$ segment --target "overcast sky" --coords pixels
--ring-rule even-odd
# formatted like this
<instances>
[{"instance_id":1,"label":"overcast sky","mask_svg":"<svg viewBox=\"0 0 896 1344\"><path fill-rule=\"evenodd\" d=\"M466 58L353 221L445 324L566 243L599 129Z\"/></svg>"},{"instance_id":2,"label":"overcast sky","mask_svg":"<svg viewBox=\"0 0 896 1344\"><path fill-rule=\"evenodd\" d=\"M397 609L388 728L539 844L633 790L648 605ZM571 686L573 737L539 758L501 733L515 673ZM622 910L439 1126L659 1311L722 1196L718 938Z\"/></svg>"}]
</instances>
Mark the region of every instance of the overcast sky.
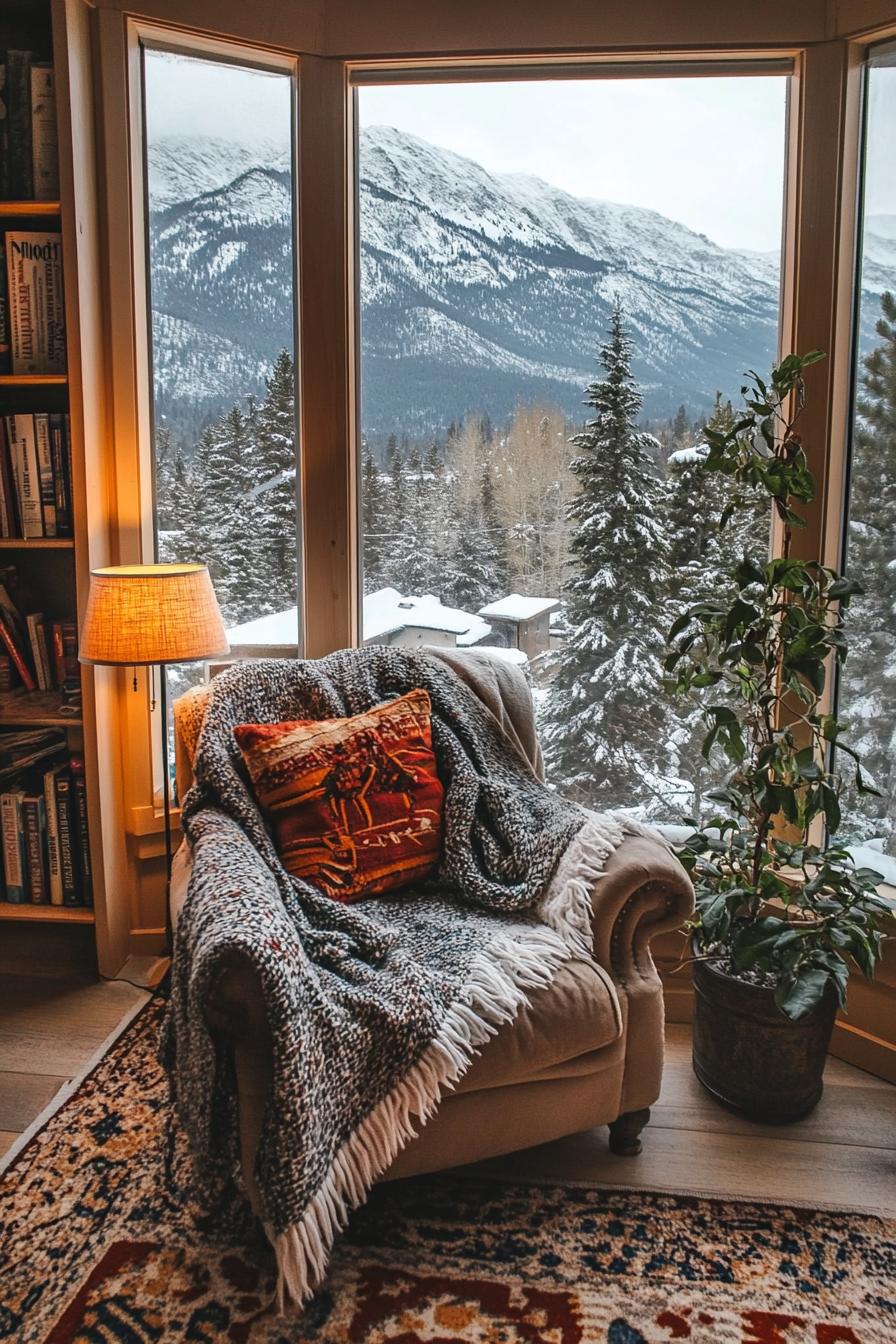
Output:
<instances>
[{"instance_id":1,"label":"overcast sky","mask_svg":"<svg viewBox=\"0 0 896 1344\"><path fill-rule=\"evenodd\" d=\"M726 246L767 251L780 247L783 182L786 79L782 77L712 77L706 78L599 79L534 82L366 87L359 91L361 125L389 124L476 160L492 171L532 173L574 194L651 207ZM289 79L202 60L150 53L146 66L152 136L201 134L246 141L289 139ZM871 114L873 152L867 187L869 213L896 213L896 69L873 72Z\"/></svg>"}]
</instances>

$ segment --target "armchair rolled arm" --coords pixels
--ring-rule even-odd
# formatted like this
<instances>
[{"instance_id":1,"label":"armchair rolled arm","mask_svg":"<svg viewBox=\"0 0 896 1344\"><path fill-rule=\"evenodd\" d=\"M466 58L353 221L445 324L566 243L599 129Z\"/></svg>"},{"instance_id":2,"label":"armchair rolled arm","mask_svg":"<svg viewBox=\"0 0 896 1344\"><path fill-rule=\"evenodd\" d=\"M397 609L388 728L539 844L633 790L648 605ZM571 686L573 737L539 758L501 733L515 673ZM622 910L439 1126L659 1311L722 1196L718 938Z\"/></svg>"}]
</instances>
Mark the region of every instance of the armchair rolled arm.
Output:
<instances>
[{"instance_id":1,"label":"armchair rolled arm","mask_svg":"<svg viewBox=\"0 0 896 1344\"><path fill-rule=\"evenodd\" d=\"M628 836L609 857L604 875L595 883L593 891L593 930L595 959L622 987L633 988L640 982L654 978L656 973L649 951L649 941L660 933L679 929L694 910L694 892L687 873L664 842L651 836Z\"/></svg>"}]
</instances>

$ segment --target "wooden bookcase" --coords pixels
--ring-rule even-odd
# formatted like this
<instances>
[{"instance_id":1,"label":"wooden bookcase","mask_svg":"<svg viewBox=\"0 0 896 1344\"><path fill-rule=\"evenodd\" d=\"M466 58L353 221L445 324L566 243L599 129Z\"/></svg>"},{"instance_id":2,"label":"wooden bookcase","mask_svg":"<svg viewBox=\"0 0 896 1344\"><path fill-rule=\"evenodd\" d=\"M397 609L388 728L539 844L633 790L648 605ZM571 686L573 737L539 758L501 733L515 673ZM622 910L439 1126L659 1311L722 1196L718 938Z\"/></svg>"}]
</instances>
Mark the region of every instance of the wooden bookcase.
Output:
<instances>
[{"instance_id":1,"label":"wooden bookcase","mask_svg":"<svg viewBox=\"0 0 896 1344\"><path fill-rule=\"evenodd\" d=\"M50 618L79 622L84 580L83 530L76 525L74 539L0 539L0 569L15 567L17 589L26 610L44 609ZM83 710L76 715L62 713L62 695L56 691L28 692L21 689L0 694L0 729L51 726L64 729L71 754L85 756ZM102 899L102 881L95 883L94 907L67 907L38 904L17 904L0 900L0 921L4 921L3 941L13 932L11 925L29 926L35 939L40 939L42 925L71 926L73 960L83 960L85 927L96 924L96 901ZM34 51L39 58L55 65L50 0L9 0L0 15L0 51L16 48ZM68 374L20 376L0 373L0 414L70 411ZM0 200L0 235L10 229L65 233L70 224L61 201ZM96 806L90 807L92 866L95 876L102 866L92 860L99 853ZM76 519L85 491L73 491L73 510ZM88 792L95 793L95 782L86 770ZM78 448L74 436L69 437L73 460ZM72 477L83 475L72 460ZM67 319L72 307L66 302ZM67 289L65 266L62 277ZM57 936L55 954L59 957Z\"/></svg>"}]
</instances>

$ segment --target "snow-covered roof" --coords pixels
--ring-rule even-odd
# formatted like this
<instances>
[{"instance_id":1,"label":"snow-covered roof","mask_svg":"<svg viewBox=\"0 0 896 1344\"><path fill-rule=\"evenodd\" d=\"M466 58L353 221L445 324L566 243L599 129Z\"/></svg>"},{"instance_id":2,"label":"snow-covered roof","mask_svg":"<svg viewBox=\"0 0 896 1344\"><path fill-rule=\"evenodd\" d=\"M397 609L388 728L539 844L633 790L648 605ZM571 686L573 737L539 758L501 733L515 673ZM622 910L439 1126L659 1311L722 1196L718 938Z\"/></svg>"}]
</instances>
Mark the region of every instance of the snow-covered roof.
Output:
<instances>
[{"instance_id":1,"label":"snow-covered roof","mask_svg":"<svg viewBox=\"0 0 896 1344\"><path fill-rule=\"evenodd\" d=\"M227 638L232 647L245 646L286 646L298 644L298 613L297 606L282 611L266 615L230 628L227 632Z\"/></svg>"},{"instance_id":2,"label":"snow-covered roof","mask_svg":"<svg viewBox=\"0 0 896 1344\"><path fill-rule=\"evenodd\" d=\"M442 605L436 596L427 593L421 596L404 596L393 588L385 588L363 597L363 635L365 642L378 639L410 626L456 634L458 646L473 644L491 633L491 627L476 615Z\"/></svg>"},{"instance_id":3,"label":"snow-covered roof","mask_svg":"<svg viewBox=\"0 0 896 1344\"><path fill-rule=\"evenodd\" d=\"M555 610L560 605L559 598L531 597L516 594L511 594L480 609L478 614L482 617L520 622L530 620L543 613Z\"/></svg>"},{"instance_id":4,"label":"snow-covered roof","mask_svg":"<svg viewBox=\"0 0 896 1344\"><path fill-rule=\"evenodd\" d=\"M454 634L460 646L472 645L491 634L492 627L476 615L442 605L434 595L428 594L418 597L406 597L393 588L386 588L365 596L363 606L363 637L365 641L380 639L410 626ZM226 631L231 647L280 646L296 645L298 636L298 609L294 606L283 611L263 616L236 626Z\"/></svg>"}]
</instances>

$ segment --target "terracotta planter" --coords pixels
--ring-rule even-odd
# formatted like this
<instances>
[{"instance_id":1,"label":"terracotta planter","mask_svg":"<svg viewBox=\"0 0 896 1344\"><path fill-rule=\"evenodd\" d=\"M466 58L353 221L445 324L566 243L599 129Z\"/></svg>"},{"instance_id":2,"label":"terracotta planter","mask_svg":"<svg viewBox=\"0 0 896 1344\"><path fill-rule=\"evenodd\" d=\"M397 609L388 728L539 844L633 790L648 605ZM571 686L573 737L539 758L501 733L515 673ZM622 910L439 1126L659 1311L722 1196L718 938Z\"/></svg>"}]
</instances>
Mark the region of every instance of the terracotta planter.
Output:
<instances>
[{"instance_id":1,"label":"terracotta planter","mask_svg":"<svg viewBox=\"0 0 896 1344\"><path fill-rule=\"evenodd\" d=\"M820 1004L808 1017L794 1023L775 1006L773 989L752 985L726 974L717 962L702 960L693 962L694 1002L693 1037L693 1067L698 1080L719 1103L751 1119L768 1123L785 1123L801 1119L817 1105L823 1090L822 1076L836 1012L836 993L831 985Z\"/></svg>"}]
</instances>

